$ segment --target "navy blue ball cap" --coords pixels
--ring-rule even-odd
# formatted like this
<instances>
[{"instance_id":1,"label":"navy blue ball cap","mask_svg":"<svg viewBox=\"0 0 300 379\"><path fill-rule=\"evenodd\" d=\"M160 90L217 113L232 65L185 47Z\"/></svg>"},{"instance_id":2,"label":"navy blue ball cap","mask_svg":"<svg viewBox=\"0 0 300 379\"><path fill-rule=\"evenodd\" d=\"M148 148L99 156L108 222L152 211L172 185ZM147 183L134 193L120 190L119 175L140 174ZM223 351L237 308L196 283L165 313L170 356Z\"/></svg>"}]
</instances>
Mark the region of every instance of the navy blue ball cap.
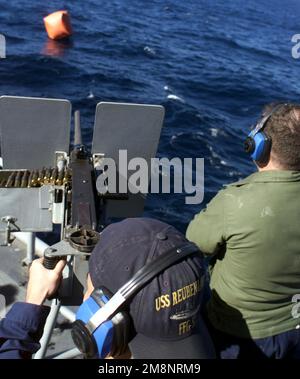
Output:
<instances>
[{"instance_id":1,"label":"navy blue ball cap","mask_svg":"<svg viewBox=\"0 0 300 379\"><path fill-rule=\"evenodd\" d=\"M211 353L211 347L207 348L206 344L210 343L206 329L201 318L201 310L205 272L202 253L194 254L166 269L145 286L142 290L133 297L129 306L129 312L133 322L136 335L130 343L130 348L135 358L204 358ZM114 294L127 282L131 279L136 272L157 257L163 254L172 248L177 248L189 242L184 235L172 226L157 220L148 218L130 218L107 226L101 234L100 239L89 260L89 272L94 288L105 287Z\"/></svg>"}]
</instances>

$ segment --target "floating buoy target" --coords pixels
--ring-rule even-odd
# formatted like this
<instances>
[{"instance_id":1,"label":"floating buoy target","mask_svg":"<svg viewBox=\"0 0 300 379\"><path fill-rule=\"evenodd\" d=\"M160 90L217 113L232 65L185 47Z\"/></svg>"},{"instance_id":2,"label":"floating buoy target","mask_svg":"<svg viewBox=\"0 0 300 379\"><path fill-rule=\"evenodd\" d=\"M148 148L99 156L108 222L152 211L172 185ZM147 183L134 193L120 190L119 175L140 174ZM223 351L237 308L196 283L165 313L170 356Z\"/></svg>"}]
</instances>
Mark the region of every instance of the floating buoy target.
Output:
<instances>
[{"instance_id":1,"label":"floating buoy target","mask_svg":"<svg viewBox=\"0 0 300 379\"><path fill-rule=\"evenodd\" d=\"M43 19L44 21L45 27L49 38L55 40L66 38L72 35L72 29L70 20L70 16L66 10L61 10L50 14Z\"/></svg>"}]
</instances>

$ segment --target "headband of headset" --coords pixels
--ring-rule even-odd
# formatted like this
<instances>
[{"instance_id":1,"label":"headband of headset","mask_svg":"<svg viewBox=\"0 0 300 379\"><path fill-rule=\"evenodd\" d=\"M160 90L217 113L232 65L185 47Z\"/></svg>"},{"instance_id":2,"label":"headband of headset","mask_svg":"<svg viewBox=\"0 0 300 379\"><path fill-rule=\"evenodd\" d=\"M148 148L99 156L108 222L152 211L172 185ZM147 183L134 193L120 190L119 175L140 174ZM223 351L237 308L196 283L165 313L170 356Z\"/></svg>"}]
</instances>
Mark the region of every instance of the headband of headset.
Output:
<instances>
[{"instance_id":1,"label":"headband of headset","mask_svg":"<svg viewBox=\"0 0 300 379\"><path fill-rule=\"evenodd\" d=\"M253 137L258 133L263 130L267 122L276 111L287 105L286 103L282 104L279 104L275 106L272 110L259 121L255 127L250 133L251 136Z\"/></svg>"},{"instance_id":2,"label":"headband of headset","mask_svg":"<svg viewBox=\"0 0 300 379\"><path fill-rule=\"evenodd\" d=\"M174 247L147 264L143 267L126 283L114 294L110 300L91 317L86 326L90 333L92 333L104 322L112 318L120 309L124 307L125 303L155 277L160 273L169 267L189 256L196 253L199 253L199 248L194 244L189 242L179 247Z\"/></svg>"}]
</instances>

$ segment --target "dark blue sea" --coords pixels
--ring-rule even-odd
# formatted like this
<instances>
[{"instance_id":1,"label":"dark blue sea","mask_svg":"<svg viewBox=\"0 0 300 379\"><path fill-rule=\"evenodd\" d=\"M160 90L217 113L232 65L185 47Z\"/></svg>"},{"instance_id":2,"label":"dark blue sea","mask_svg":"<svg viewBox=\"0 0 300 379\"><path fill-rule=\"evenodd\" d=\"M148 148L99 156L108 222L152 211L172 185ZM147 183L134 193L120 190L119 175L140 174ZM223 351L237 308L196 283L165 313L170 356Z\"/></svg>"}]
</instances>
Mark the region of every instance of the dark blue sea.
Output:
<instances>
[{"instance_id":1,"label":"dark blue sea","mask_svg":"<svg viewBox=\"0 0 300 379\"><path fill-rule=\"evenodd\" d=\"M161 1L114 0L106 1L88 0L74 1L0 0L0 33L5 35L7 42L7 59L0 59L0 95L13 95L64 98L71 100L74 109L80 109L84 128L84 139L87 144L91 141L95 107L99 101L111 101L162 104L166 109L166 118L159 145L158 157L205 157L205 200L197 206L185 205L183 195L148 195L145 214L171 223L184 231L189 221L214 195L225 184L236 180L251 173L255 168L243 151L243 141L250 127L257 118L263 105L269 102L284 100L299 101L300 91L299 75L300 61L291 57L292 36L300 32L300 2L296 0L197 0L181 1L177 0ZM53 43L48 40L43 25L42 17L58 9L67 9L71 15L74 35L70 43Z\"/></svg>"}]
</instances>

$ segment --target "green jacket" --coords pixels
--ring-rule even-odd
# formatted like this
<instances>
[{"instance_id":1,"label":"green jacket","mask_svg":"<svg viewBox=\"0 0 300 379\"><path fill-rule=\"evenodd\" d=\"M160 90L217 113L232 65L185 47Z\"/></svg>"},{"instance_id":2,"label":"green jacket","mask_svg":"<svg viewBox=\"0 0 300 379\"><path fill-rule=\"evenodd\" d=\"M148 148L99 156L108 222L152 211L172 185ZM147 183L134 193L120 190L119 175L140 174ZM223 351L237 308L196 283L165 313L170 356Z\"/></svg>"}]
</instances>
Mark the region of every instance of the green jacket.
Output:
<instances>
[{"instance_id":1,"label":"green jacket","mask_svg":"<svg viewBox=\"0 0 300 379\"><path fill-rule=\"evenodd\" d=\"M293 296L300 293L300 172L290 171L264 171L255 173L241 181L231 184L219 192L203 211L192 220L187 230L187 238L197 244L204 254L214 255L210 286L212 291L212 296L207 306L208 316L215 328L236 336L251 338L264 338L294 329L300 322L300 318L292 317L292 308L296 305L292 301Z\"/></svg>"}]
</instances>

